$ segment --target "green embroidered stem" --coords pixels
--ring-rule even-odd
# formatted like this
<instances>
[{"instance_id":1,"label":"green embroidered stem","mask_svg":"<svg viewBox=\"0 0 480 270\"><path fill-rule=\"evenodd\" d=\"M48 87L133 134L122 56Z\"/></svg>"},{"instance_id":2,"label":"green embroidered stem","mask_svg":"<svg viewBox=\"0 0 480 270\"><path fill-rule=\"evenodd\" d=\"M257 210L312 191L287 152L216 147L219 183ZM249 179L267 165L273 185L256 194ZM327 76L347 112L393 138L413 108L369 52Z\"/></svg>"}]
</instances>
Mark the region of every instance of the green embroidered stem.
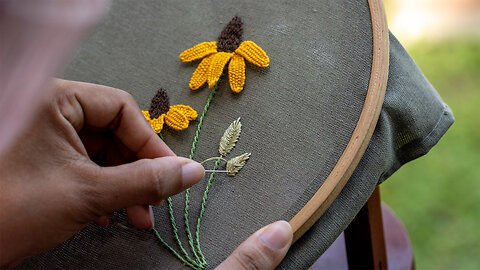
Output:
<instances>
[{"instance_id":1,"label":"green embroidered stem","mask_svg":"<svg viewBox=\"0 0 480 270\"><path fill-rule=\"evenodd\" d=\"M171 223L173 229L173 233L176 240L178 244L180 249L186 258L191 264L200 266L201 267L202 266L197 264L199 263L197 262L190 258L190 257L185 249L182 244L178 234L178 230L173 213L173 202L170 196L168 199L167 197L168 206L170 215Z\"/></svg>"},{"instance_id":2,"label":"green embroidered stem","mask_svg":"<svg viewBox=\"0 0 480 270\"><path fill-rule=\"evenodd\" d=\"M163 244L172 251L181 261L185 263L189 266L195 269L203 269L207 263L200 249L199 252L202 255L199 257L196 251L195 247L193 243L193 238L190 230L188 217L189 205L189 189L187 189L185 193L185 225L188 239L191 250L197 261L192 260L189 256L187 252L184 248L180 240L178 233L178 229L176 224L174 215L173 210L173 202L171 198L167 198L168 206L169 213L174 236L178 244L181 251L185 255L186 259L185 259L172 248L160 237L156 231L157 236ZM220 79L212 89L201 116L197 128L190 153L190 159L193 159L195 152L201 129L203 122L219 84Z\"/></svg>"},{"instance_id":3,"label":"green embroidered stem","mask_svg":"<svg viewBox=\"0 0 480 270\"><path fill-rule=\"evenodd\" d=\"M204 256L201 250L200 243L200 239L199 235L201 222L202 221L205 210L208 194L210 190L215 174L215 171L211 173L208 181L206 189L205 189L202 201L201 210L199 217L197 221L196 232L196 241L197 249L202 257L204 258ZM221 156L216 162L213 170L217 170L223 158Z\"/></svg>"},{"instance_id":4,"label":"green embroidered stem","mask_svg":"<svg viewBox=\"0 0 480 270\"><path fill-rule=\"evenodd\" d=\"M205 117L218 87L220 80L218 80L214 87L212 89L205 105L197 127L197 129L192 145L189 158L192 159L194 156L196 150L196 146L199 138L200 133L203 123L203 121Z\"/></svg>"},{"instance_id":5,"label":"green embroidered stem","mask_svg":"<svg viewBox=\"0 0 480 270\"><path fill-rule=\"evenodd\" d=\"M192 264L184 259L181 255L176 252L171 246L162 239L158 231L154 228L152 229L154 232L154 233L156 236L164 246L165 246L181 261L186 265L196 270L200 270L204 268L203 267L199 267L196 265Z\"/></svg>"},{"instance_id":6,"label":"green embroidered stem","mask_svg":"<svg viewBox=\"0 0 480 270\"><path fill-rule=\"evenodd\" d=\"M190 189L185 190L185 216L184 214L186 231L190 247L194 255L201 266L205 266L206 262L205 258L200 250L197 251L202 255L199 257L194 246L193 238L191 232L189 224L189 197L190 197L189 193ZM193 159L196 149L196 145L197 145L204 119L207 113L214 96L219 84L220 80L219 79L211 91L203 110L202 114L200 117L195 136L193 140L189 158Z\"/></svg>"}]
</instances>

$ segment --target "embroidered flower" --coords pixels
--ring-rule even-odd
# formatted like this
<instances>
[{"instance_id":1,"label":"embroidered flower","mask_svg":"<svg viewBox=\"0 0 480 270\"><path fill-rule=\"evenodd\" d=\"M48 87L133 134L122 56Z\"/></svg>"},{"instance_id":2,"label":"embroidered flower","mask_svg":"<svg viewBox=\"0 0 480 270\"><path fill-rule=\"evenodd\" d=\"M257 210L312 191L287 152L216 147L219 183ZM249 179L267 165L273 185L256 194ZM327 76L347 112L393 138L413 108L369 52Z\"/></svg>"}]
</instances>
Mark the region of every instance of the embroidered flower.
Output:
<instances>
[{"instance_id":1,"label":"embroidered flower","mask_svg":"<svg viewBox=\"0 0 480 270\"><path fill-rule=\"evenodd\" d=\"M154 97L151 103L150 110L146 111L142 111L143 114L156 133L160 133L163 129L163 125L166 124L175 130L184 130L189 126L189 121L197 119L197 112L190 107L191 106L181 105L169 106L169 101L167 93L161 88Z\"/></svg>"},{"instance_id":2,"label":"embroidered flower","mask_svg":"<svg viewBox=\"0 0 480 270\"><path fill-rule=\"evenodd\" d=\"M235 16L227 25L221 33L217 42L205 42L197 45L181 53L179 57L182 62L189 62L203 58L203 59L193 74L188 86L193 90L197 89L207 82L210 89L216 84L223 72L225 65L230 61L228 68L229 79L231 90L239 94L243 89L245 78L245 60L259 67L267 67L269 64L269 58L265 52L257 45L251 41L246 41L242 42L242 22L240 18Z\"/></svg>"}]
</instances>

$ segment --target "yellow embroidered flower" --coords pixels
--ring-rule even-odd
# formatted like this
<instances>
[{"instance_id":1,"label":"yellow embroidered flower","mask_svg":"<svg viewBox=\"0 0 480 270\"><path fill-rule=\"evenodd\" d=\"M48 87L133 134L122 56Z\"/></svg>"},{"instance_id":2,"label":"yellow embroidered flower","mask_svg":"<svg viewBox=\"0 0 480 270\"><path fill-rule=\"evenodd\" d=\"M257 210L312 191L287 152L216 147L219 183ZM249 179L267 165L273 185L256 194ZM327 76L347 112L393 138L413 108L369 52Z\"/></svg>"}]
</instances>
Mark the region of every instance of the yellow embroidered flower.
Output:
<instances>
[{"instance_id":1,"label":"yellow embroidered flower","mask_svg":"<svg viewBox=\"0 0 480 270\"><path fill-rule=\"evenodd\" d=\"M216 84L223 72L225 65L230 61L228 68L229 79L231 90L239 94L243 89L245 78L245 60L259 67L267 67L269 64L269 58L265 52L257 45L251 41L246 41L242 42L242 20L238 17L234 17L223 30L219 37L217 42L205 42L197 45L181 53L179 57L182 62L189 62L203 58L203 59L193 74L190 81L189 86L193 91L204 85L207 81L210 89Z\"/></svg>"},{"instance_id":2,"label":"yellow embroidered flower","mask_svg":"<svg viewBox=\"0 0 480 270\"><path fill-rule=\"evenodd\" d=\"M143 115L152 127L155 133L159 133L163 130L163 125L166 124L175 130L184 130L189 126L189 121L197 119L197 112L190 107L191 106L181 105L169 106L168 96L164 90L160 89L157 93L152 100L150 110L148 111L142 111Z\"/></svg>"}]
</instances>

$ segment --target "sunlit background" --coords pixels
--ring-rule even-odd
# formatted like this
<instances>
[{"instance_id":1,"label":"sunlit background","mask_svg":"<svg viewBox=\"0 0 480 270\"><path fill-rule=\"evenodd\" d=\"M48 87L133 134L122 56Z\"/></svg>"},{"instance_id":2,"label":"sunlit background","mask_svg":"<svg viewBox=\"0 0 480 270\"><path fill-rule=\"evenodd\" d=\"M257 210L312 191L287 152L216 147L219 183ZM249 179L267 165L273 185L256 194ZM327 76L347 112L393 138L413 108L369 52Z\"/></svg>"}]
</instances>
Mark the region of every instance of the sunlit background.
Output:
<instances>
[{"instance_id":1,"label":"sunlit background","mask_svg":"<svg viewBox=\"0 0 480 270\"><path fill-rule=\"evenodd\" d=\"M471 36L480 37L480 0L386 0L385 3L387 9L388 15L389 28L394 32L397 37L404 42L411 43L422 39L437 40L454 37Z\"/></svg>"},{"instance_id":2,"label":"sunlit background","mask_svg":"<svg viewBox=\"0 0 480 270\"><path fill-rule=\"evenodd\" d=\"M480 0L385 0L390 29L398 38L445 101L452 109L456 119L455 123L440 142L427 155L404 166L381 186L382 198L401 219L410 235L417 269L480 269L480 71Z\"/></svg>"}]
</instances>

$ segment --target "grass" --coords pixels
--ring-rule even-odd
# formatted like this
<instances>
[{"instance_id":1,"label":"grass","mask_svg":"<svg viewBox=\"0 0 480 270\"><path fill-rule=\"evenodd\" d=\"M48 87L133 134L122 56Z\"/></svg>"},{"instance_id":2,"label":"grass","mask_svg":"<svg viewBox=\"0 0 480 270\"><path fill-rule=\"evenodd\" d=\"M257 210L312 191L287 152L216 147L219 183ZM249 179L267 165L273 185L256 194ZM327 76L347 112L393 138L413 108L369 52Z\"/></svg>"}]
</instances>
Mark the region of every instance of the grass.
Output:
<instances>
[{"instance_id":1,"label":"grass","mask_svg":"<svg viewBox=\"0 0 480 270\"><path fill-rule=\"evenodd\" d=\"M400 218L409 232L414 252L417 269L480 269L480 98L480 40L452 40L439 42L423 42L412 45L407 49L427 77L453 111L456 121L437 146L432 149L429 154L404 166L381 186L382 198Z\"/></svg>"}]
</instances>

